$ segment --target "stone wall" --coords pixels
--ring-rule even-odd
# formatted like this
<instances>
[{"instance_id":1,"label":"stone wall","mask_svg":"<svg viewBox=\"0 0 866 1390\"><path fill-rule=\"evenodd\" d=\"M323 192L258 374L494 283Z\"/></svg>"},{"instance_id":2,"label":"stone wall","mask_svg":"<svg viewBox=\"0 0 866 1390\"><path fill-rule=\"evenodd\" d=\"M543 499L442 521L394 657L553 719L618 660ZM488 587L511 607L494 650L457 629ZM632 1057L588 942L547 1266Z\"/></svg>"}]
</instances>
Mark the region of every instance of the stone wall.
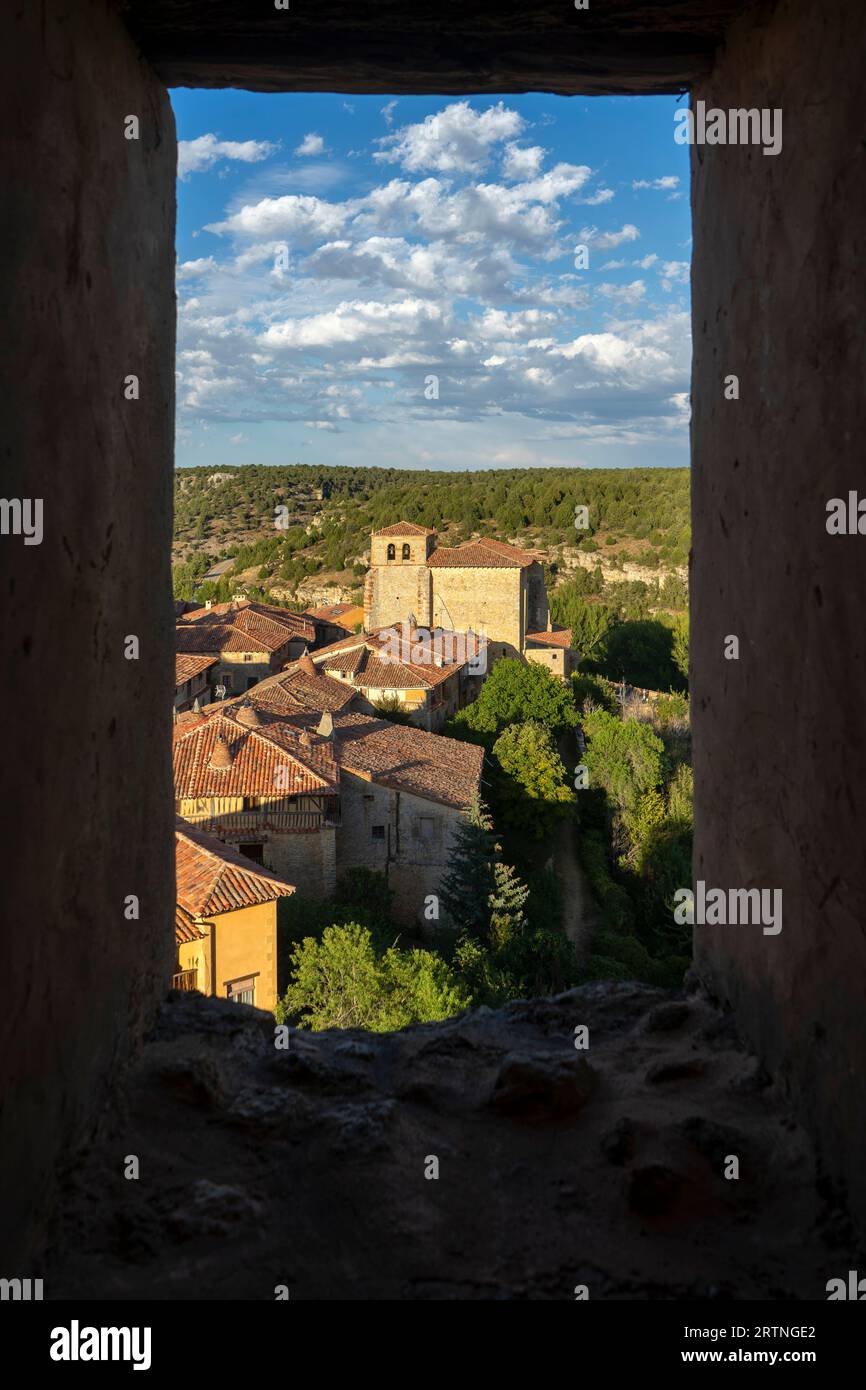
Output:
<instances>
[{"instance_id":1,"label":"stone wall","mask_svg":"<svg viewBox=\"0 0 866 1390\"><path fill-rule=\"evenodd\" d=\"M519 652L521 640L521 589L522 571L516 568L443 568L433 568L433 625L460 631L483 629L490 640L508 645Z\"/></svg>"},{"instance_id":2,"label":"stone wall","mask_svg":"<svg viewBox=\"0 0 866 1390\"><path fill-rule=\"evenodd\" d=\"M337 832L338 872L357 867L363 867L387 874L390 888L394 891L394 917L401 923L417 926L432 925L423 916L425 896L438 893L441 877L447 865L447 848L459 817L457 810L403 792L399 793L343 770L341 774L341 826ZM385 831L384 838L373 839L373 825L382 825Z\"/></svg>"},{"instance_id":3,"label":"stone wall","mask_svg":"<svg viewBox=\"0 0 866 1390\"><path fill-rule=\"evenodd\" d=\"M425 614L419 611L429 584L429 573L426 566L397 561L372 567L371 572L373 577L368 606L365 593L365 624L368 629L396 624L407 620L411 613L420 624L425 622Z\"/></svg>"},{"instance_id":4,"label":"stone wall","mask_svg":"<svg viewBox=\"0 0 866 1390\"><path fill-rule=\"evenodd\" d=\"M170 574L174 378L175 135L168 95L105 0L4 6L0 15L5 193L0 227L0 303L4 328L0 358L4 496L43 499L43 543L24 547L22 536L0 537L2 650L20 736L10 733L3 759L5 802L17 808L5 827L3 977L8 985L0 1025L0 1138L4 1274L28 1275L29 1250L48 1206L53 1178L90 1122L119 1061L130 1054L173 969L174 840L170 737L174 685L173 610ZM127 375L139 377L139 400L124 399ZM139 140L123 138L128 115L139 117ZM124 659L125 638L139 639L139 660ZM124 917L129 894L139 898L139 920Z\"/></svg>"},{"instance_id":5,"label":"stone wall","mask_svg":"<svg viewBox=\"0 0 866 1390\"><path fill-rule=\"evenodd\" d=\"M788 1L735 24L712 76L693 91L710 106L782 108L783 151L773 158L750 146L693 148L693 424L692 704L695 765L695 876L715 885L783 889L783 930L775 937L749 927L696 927L697 967L774 1072L786 1079L801 1114L818 1138L829 1170L848 1184L855 1209L866 1219L866 1012L864 1008L866 867L866 728L863 715L866 672L863 613L866 537L827 535L826 503L864 485L866 342L863 333L866 115L862 94L866 32L862 0L818 7L804 0ZM722 647L728 634L739 635L740 660L725 660ZM739 401L724 399L723 378L739 377Z\"/></svg>"},{"instance_id":6,"label":"stone wall","mask_svg":"<svg viewBox=\"0 0 866 1390\"><path fill-rule=\"evenodd\" d=\"M329 825L313 831L289 833L267 832L262 834L264 866L295 886L298 892L316 901L331 895L336 885L336 866L335 829ZM226 843L239 850L239 841L226 836ZM245 838L248 842L251 838L248 833Z\"/></svg>"}]
</instances>

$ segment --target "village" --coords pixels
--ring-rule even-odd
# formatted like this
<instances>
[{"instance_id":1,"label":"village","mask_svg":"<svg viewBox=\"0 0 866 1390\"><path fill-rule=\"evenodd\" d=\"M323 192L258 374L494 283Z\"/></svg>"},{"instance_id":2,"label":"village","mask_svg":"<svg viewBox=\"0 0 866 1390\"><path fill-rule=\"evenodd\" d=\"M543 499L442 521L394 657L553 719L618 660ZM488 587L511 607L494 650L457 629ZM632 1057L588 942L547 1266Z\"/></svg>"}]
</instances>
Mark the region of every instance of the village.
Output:
<instances>
[{"instance_id":1,"label":"village","mask_svg":"<svg viewBox=\"0 0 866 1390\"><path fill-rule=\"evenodd\" d=\"M419 933L437 929L439 889L465 811L482 796L484 749L443 735L445 721L475 700L494 663L506 657L540 665L564 682L579 665L570 629L551 624L542 564L534 552L494 540L474 540L455 547L437 547L435 530L400 521L373 534L362 608L343 603L300 613L244 599L192 608L177 614L174 730L177 896L175 989L199 991L273 1010L279 982L278 905L297 893L312 901L327 900L347 869L379 872L393 897L394 920Z\"/></svg>"}]
</instances>

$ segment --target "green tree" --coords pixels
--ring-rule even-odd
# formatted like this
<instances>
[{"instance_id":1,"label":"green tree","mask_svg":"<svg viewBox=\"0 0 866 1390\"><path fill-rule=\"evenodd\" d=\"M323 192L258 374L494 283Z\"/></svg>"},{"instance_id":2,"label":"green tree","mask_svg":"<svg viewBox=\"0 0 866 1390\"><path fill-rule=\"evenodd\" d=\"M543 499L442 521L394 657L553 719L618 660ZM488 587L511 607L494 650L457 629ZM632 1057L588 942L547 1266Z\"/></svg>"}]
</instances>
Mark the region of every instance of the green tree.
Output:
<instances>
[{"instance_id":1,"label":"green tree","mask_svg":"<svg viewBox=\"0 0 866 1390\"><path fill-rule=\"evenodd\" d=\"M441 903L453 928L480 937L485 936L489 925L489 898L496 888L495 872L497 849L494 838L492 821L484 802L476 796L459 822L450 846L447 872L441 881L439 894Z\"/></svg>"},{"instance_id":2,"label":"green tree","mask_svg":"<svg viewBox=\"0 0 866 1390\"><path fill-rule=\"evenodd\" d=\"M569 689L542 666L513 659L502 659L495 664L477 699L458 713L449 723L447 732L473 733L490 736L497 735L507 725L533 720L556 732L572 728L578 720Z\"/></svg>"},{"instance_id":3,"label":"green tree","mask_svg":"<svg viewBox=\"0 0 866 1390\"><path fill-rule=\"evenodd\" d=\"M525 910L530 890L517 875L513 867L497 862L494 866L495 887L488 899L490 918L488 937L491 942L500 946L522 933L527 925Z\"/></svg>"},{"instance_id":4,"label":"green tree","mask_svg":"<svg viewBox=\"0 0 866 1390\"><path fill-rule=\"evenodd\" d=\"M392 1031L415 1023L445 1019L465 1009L472 1000L443 959L435 953L423 950L401 951L394 945L378 956L370 932L356 923L325 928L321 941L307 937L292 952L292 974L288 989L274 1010L277 1022L293 1022L298 1026L318 1031L330 1028L364 1028L376 1032Z\"/></svg>"},{"instance_id":5,"label":"green tree","mask_svg":"<svg viewBox=\"0 0 866 1390\"><path fill-rule=\"evenodd\" d=\"M662 779L664 744L647 724L631 719L623 721L599 708L584 718L583 728L588 741L584 757L591 786L603 788L620 815L635 815L640 797L661 786Z\"/></svg>"},{"instance_id":6,"label":"green tree","mask_svg":"<svg viewBox=\"0 0 866 1390\"><path fill-rule=\"evenodd\" d=\"M512 829L525 831L538 840L548 834L562 817L570 814L575 795L567 782L566 771L548 728L538 721L530 720L525 723L512 725L504 730L493 746L493 756L502 774L497 779L497 806L501 811L504 822Z\"/></svg>"},{"instance_id":7,"label":"green tree","mask_svg":"<svg viewBox=\"0 0 866 1390\"><path fill-rule=\"evenodd\" d=\"M673 628L672 660L687 684L689 675L689 622L688 615L682 615L677 618Z\"/></svg>"}]
</instances>

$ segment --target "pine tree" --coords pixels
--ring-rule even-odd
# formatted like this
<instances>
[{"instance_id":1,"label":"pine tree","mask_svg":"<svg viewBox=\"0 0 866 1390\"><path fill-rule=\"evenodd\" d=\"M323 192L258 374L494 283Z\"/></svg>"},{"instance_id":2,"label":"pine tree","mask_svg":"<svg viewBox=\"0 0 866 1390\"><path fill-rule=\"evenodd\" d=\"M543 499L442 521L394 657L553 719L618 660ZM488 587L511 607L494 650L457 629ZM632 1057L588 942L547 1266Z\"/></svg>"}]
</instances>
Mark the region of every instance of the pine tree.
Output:
<instances>
[{"instance_id":1,"label":"pine tree","mask_svg":"<svg viewBox=\"0 0 866 1390\"><path fill-rule=\"evenodd\" d=\"M496 847L491 819L483 801L476 796L467 809L465 818L460 821L450 848L449 868L440 885L441 902L453 926L481 937L486 935L489 923L489 898L495 887Z\"/></svg>"},{"instance_id":2,"label":"pine tree","mask_svg":"<svg viewBox=\"0 0 866 1390\"><path fill-rule=\"evenodd\" d=\"M497 862L494 866L494 891L487 897L490 912L489 937L491 944L500 947L522 934L526 926L525 905L529 896L529 889L518 876L514 867Z\"/></svg>"}]
</instances>

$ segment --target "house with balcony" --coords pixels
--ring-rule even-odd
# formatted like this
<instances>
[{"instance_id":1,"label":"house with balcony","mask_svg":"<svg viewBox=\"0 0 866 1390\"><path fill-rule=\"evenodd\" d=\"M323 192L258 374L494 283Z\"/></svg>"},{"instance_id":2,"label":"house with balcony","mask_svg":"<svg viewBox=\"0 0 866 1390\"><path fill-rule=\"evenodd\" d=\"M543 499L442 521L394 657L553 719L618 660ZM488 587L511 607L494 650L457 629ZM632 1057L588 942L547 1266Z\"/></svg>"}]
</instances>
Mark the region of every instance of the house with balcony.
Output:
<instances>
[{"instance_id":1,"label":"house with balcony","mask_svg":"<svg viewBox=\"0 0 866 1390\"><path fill-rule=\"evenodd\" d=\"M216 838L176 818L176 968L171 987L186 991L193 990L272 1011L277 1000L278 976L277 903L295 893L294 885L243 857Z\"/></svg>"},{"instance_id":2,"label":"house with balcony","mask_svg":"<svg viewBox=\"0 0 866 1390\"><path fill-rule=\"evenodd\" d=\"M336 834L340 811L340 777L330 740L248 704L234 705L186 715L175 725L173 750L176 813L187 822L227 844L238 853L299 887L312 898L322 898L332 892L336 882Z\"/></svg>"},{"instance_id":3,"label":"house with balcony","mask_svg":"<svg viewBox=\"0 0 866 1390\"><path fill-rule=\"evenodd\" d=\"M213 656L176 653L176 676L174 708L178 713L191 709L197 700L202 704L209 703L212 698L209 674L217 665L217 658Z\"/></svg>"}]
</instances>

